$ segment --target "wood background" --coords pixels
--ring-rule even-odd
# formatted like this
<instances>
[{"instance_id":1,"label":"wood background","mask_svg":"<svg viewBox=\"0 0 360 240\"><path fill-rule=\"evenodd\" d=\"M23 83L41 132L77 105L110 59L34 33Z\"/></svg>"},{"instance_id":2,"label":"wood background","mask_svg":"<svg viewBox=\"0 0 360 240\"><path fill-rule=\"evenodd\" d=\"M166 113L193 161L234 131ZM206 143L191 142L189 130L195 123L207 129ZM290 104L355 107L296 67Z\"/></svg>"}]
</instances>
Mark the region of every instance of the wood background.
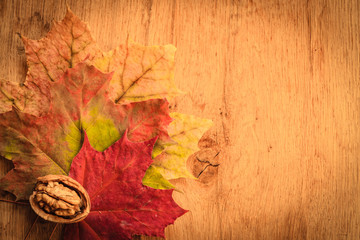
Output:
<instances>
[{"instance_id":1,"label":"wood background","mask_svg":"<svg viewBox=\"0 0 360 240\"><path fill-rule=\"evenodd\" d=\"M205 134L200 143L202 150L188 160L188 166L196 176L200 175L198 181L181 179L173 182L183 193L174 192L174 198L179 205L190 211L166 229L166 236L168 240L269 239L360 239L360 184L359 180L360 148L360 15L360 4L358 0L247 0L227 1L191 0L155 1L52 0L40 1L0 0L0 76L18 82L24 81L26 71L26 61L23 46L16 32L34 39L44 37L52 25L52 20L62 20L66 11L66 1L76 15L88 23L96 40L104 50L109 50L126 41L127 36L139 43L148 45L173 43L177 48L175 78L177 86L188 93L172 102L172 110L212 119L215 123L213 128ZM0 202L0 239L24 239L36 217L28 206ZM27 239L48 239L54 226L38 219ZM0 177L10 170L11 164L1 159L0 164ZM59 239L61 227L56 229L52 239Z\"/></svg>"}]
</instances>

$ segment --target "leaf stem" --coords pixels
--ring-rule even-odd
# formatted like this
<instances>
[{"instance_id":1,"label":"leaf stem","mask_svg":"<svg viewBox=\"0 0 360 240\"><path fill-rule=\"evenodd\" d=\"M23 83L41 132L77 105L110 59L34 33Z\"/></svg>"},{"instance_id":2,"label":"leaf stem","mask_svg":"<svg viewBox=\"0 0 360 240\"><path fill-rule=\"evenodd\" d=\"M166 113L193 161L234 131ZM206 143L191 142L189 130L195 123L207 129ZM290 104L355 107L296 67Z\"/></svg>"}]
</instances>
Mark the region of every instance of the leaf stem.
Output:
<instances>
[{"instance_id":1,"label":"leaf stem","mask_svg":"<svg viewBox=\"0 0 360 240\"><path fill-rule=\"evenodd\" d=\"M24 240L27 240L33 228L39 217L38 214L37 216L31 227L28 232Z\"/></svg>"},{"instance_id":2,"label":"leaf stem","mask_svg":"<svg viewBox=\"0 0 360 240\"><path fill-rule=\"evenodd\" d=\"M52 238L54 233L56 229L59 224L60 223L57 223L52 231L50 236L49 239L50 240L52 239L50 238Z\"/></svg>"},{"instance_id":3,"label":"leaf stem","mask_svg":"<svg viewBox=\"0 0 360 240\"><path fill-rule=\"evenodd\" d=\"M21 202L11 201L13 200L0 199L0 202L4 202L16 204L21 205L27 205L28 207L29 203L25 202Z\"/></svg>"}]
</instances>

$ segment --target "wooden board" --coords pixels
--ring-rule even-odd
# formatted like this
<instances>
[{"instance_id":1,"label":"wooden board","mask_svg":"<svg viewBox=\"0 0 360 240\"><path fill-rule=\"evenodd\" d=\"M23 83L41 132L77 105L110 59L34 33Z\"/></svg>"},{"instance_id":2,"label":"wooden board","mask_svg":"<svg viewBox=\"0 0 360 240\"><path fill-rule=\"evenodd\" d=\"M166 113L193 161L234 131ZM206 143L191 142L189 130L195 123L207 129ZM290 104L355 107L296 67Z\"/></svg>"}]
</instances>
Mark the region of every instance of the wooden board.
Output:
<instances>
[{"instance_id":1,"label":"wooden board","mask_svg":"<svg viewBox=\"0 0 360 240\"><path fill-rule=\"evenodd\" d=\"M200 180L177 180L173 182L183 193L174 192L174 197L179 205L191 211L166 229L166 236L168 240L246 239L360 239L360 186L359 182L360 144L360 3L356 0L297 0L251 0L221 1L199 0L148 1L54 0L40 1L0 0L0 77L19 82L25 79L26 67L24 49L16 31L33 39L42 38L50 28L53 20L62 20L66 10L66 1L76 15L88 22L96 40L104 50L109 50L126 41L127 37L146 45L173 43L177 48L175 78L177 86L188 93L172 103L172 110L212 119L215 123L213 128L205 134L200 143L202 150L188 160L188 166ZM27 206L0 202L0 239L24 239L36 217ZM54 226L38 220L27 239L48 239ZM0 160L0 178L12 167L6 160ZM59 227L51 239L58 239L62 233ZM199 162L197 158L203 161L209 161L214 166Z\"/></svg>"}]
</instances>

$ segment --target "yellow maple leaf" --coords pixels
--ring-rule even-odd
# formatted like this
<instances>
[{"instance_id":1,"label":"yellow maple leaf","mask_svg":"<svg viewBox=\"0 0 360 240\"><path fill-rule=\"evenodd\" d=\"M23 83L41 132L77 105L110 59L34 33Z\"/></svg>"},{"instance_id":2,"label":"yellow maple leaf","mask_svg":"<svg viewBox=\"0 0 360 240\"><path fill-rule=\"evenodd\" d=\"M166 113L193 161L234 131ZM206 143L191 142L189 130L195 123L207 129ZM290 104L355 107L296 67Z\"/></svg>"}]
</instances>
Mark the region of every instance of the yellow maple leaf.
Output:
<instances>
[{"instance_id":1,"label":"yellow maple leaf","mask_svg":"<svg viewBox=\"0 0 360 240\"><path fill-rule=\"evenodd\" d=\"M109 88L110 96L116 103L124 103L144 101L149 99L166 98L172 98L181 93L174 84L174 57L176 49L173 45L157 46L144 46L131 41L126 44L118 47L114 50L103 54L103 57L93 60L93 64L102 71L107 72L115 71Z\"/></svg>"},{"instance_id":2,"label":"yellow maple leaf","mask_svg":"<svg viewBox=\"0 0 360 240\"><path fill-rule=\"evenodd\" d=\"M184 178L196 178L186 169L186 162L189 156L190 156L199 150L198 143L203 134L212 126L212 121L207 119L203 119L190 115L173 112L169 114L174 120L169 126L168 131L169 135L177 144L164 147L164 151L154 157L153 153L154 161L151 168L148 169L144 178L147 179L152 179L150 177L159 173L167 180L175 179L183 177ZM151 181L144 181L144 184L151 187L155 187ZM169 188L167 182L163 180L161 188ZM160 188L157 184L156 188Z\"/></svg>"}]
</instances>

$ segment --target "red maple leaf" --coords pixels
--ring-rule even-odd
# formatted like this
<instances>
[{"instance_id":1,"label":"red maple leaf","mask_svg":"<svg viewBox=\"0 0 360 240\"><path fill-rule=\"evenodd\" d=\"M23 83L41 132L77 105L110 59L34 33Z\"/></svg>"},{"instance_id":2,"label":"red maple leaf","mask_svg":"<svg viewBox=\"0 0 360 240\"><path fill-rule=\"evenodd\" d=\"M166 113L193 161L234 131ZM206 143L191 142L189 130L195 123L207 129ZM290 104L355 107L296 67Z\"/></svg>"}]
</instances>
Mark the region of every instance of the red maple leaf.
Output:
<instances>
[{"instance_id":1,"label":"red maple leaf","mask_svg":"<svg viewBox=\"0 0 360 240\"><path fill-rule=\"evenodd\" d=\"M142 179L147 169L152 162L151 155L156 138L143 142L133 142L129 141L125 133L123 137L103 152L98 152L92 148L86 136L82 147L80 151L73 161L69 175L83 185L88 192L91 200L91 211L87 218L79 223L66 226L65 235L65 239L130 239L134 234L164 237L164 230L166 226L173 223L176 219L188 211L181 208L173 201L172 196L173 190L163 190L153 189L142 184Z\"/></svg>"}]
</instances>

